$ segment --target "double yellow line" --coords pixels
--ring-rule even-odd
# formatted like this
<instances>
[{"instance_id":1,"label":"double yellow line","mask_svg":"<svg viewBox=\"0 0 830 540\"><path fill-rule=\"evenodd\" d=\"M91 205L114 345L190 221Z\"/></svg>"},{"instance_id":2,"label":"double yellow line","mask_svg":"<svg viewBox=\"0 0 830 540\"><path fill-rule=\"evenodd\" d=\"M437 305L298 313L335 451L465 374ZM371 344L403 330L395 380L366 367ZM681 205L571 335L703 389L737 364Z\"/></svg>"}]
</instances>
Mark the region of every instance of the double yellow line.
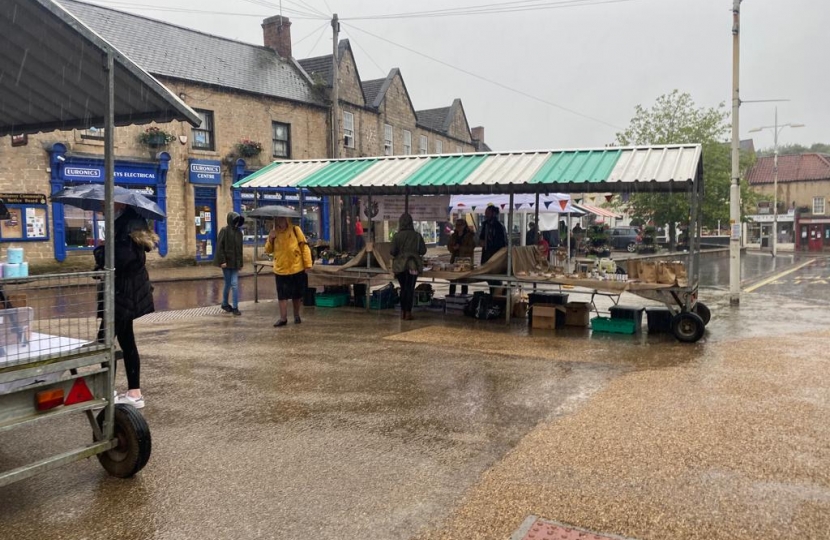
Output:
<instances>
[{"instance_id":1,"label":"double yellow line","mask_svg":"<svg viewBox=\"0 0 830 540\"><path fill-rule=\"evenodd\" d=\"M812 259L808 261L790 269L773 276L744 289L744 293L750 293L762 287L770 284L788 275L798 271L814 263L817 259Z\"/></svg>"}]
</instances>

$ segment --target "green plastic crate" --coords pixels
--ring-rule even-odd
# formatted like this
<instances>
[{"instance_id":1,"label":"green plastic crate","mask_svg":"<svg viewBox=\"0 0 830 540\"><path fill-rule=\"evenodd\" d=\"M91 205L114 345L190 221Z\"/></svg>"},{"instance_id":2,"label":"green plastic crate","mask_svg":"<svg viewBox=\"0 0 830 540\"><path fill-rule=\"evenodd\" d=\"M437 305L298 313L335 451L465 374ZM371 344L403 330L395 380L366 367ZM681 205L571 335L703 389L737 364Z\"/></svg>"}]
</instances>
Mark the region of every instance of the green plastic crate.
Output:
<instances>
[{"instance_id":1,"label":"green plastic crate","mask_svg":"<svg viewBox=\"0 0 830 540\"><path fill-rule=\"evenodd\" d=\"M636 334L636 321L628 319L614 319L606 317L594 317L591 322L592 331L600 332L624 334Z\"/></svg>"},{"instance_id":2,"label":"green plastic crate","mask_svg":"<svg viewBox=\"0 0 830 540\"><path fill-rule=\"evenodd\" d=\"M318 294L315 299L317 307L340 307L348 305L349 301L349 294L344 293L342 294Z\"/></svg>"},{"instance_id":3,"label":"green plastic crate","mask_svg":"<svg viewBox=\"0 0 830 540\"><path fill-rule=\"evenodd\" d=\"M382 299L374 295L370 300L370 309L390 309L394 308L397 302L397 298L384 298Z\"/></svg>"}]
</instances>

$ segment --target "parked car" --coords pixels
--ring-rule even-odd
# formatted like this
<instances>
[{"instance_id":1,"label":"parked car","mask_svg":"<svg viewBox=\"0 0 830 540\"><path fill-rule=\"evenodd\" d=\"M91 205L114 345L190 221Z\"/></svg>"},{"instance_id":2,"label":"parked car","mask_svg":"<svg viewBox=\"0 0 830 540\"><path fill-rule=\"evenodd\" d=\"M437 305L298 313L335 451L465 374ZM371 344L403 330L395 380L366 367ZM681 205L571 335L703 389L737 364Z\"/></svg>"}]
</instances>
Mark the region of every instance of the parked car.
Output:
<instances>
[{"instance_id":1,"label":"parked car","mask_svg":"<svg viewBox=\"0 0 830 540\"><path fill-rule=\"evenodd\" d=\"M636 251L638 246L642 240L638 227L630 226L624 226L611 229L610 239L611 249L626 250L632 253Z\"/></svg>"}]
</instances>

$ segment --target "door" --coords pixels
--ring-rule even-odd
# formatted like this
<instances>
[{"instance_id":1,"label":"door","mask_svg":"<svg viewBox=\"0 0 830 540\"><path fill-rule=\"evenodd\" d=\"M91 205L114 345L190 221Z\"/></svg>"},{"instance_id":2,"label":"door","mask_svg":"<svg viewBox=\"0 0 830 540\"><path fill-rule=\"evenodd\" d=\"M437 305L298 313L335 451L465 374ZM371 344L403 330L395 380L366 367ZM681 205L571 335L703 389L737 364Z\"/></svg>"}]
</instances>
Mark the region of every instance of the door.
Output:
<instances>
[{"instance_id":1,"label":"door","mask_svg":"<svg viewBox=\"0 0 830 540\"><path fill-rule=\"evenodd\" d=\"M823 243L822 238L822 225L818 224L813 224L809 226L809 242L808 247L809 251L821 251Z\"/></svg>"},{"instance_id":2,"label":"door","mask_svg":"<svg viewBox=\"0 0 830 540\"><path fill-rule=\"evenodd\" d=\"M198 192L195 201L195 220L196 242L196 262L213 261L216 239L216 229L217 225L216 214L216 205L215 190L202 188L197 188L198 191L209 191L213 192L213 197L197 197L204 194Z\"/></svg>"}]
</instances>

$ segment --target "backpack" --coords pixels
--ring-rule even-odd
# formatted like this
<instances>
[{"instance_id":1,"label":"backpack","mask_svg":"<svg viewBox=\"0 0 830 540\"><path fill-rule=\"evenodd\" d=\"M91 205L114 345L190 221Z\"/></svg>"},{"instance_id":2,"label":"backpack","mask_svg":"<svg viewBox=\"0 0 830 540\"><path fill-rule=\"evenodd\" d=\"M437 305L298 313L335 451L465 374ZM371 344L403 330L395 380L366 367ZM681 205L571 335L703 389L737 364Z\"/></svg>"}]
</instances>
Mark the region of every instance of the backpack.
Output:
<instances>
[{"instance_id":1,"label":"backpack","mask_svg":"<svg viewBox=\"0 0 830 540\"><path fill-rule=\"evenodd\" d=\"M491 320L501 317L501 308L494 303L492 295L485 292L479 291L474 293L473 297L465 307L464 311L465 315L481 320Z\"/></svg>"}]
</instances>

